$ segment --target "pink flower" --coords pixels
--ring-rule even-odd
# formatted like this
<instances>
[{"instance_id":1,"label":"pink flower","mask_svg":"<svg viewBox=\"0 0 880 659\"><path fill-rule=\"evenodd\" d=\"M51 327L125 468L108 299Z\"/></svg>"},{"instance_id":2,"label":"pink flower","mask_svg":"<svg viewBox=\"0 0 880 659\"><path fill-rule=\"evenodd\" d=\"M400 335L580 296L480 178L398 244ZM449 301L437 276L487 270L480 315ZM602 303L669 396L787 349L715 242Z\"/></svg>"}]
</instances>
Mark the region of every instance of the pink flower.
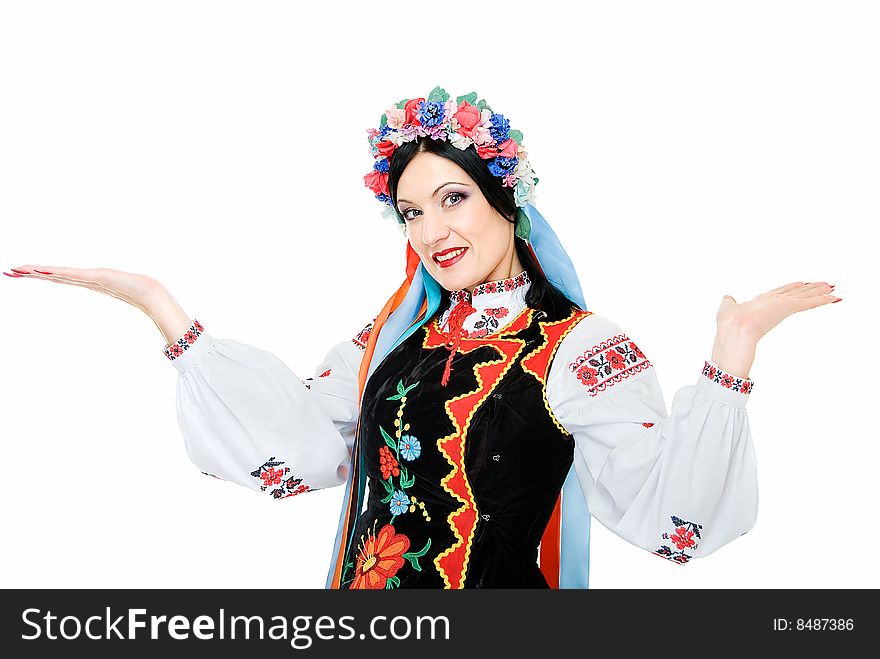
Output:
<instances>
[{"instance_id":1,"label":"pink flower","mask_svg":"<svg viewBox=\"0 0 880 659\"><path fill-rule=\"evenodd\" d=\"M457 120L459 127L458 132L463 135L472 139L474 130L481 124L481 112L477 107L463 100L459 105L457 110L453 116Z\"/></svg>"},{"instance_id":2,"label":"pink flower","mask_svg":"<svg viewBox=\"0 0 880 659\"><path fill-rule=\"evenodd\" d=\"M515 157L517 154L517 148L518 146L515 140L509 139L499 145L498 146L498 155L504 157Z\"/></svg>"},{"instance_id":3,"label":"pink flower","mask_svg":"<svg viewBox=\"0 0 880 659\"><path fill-rule=\"evenodd\" d=\"M404 124L405 116L405 110L393 106L385 112L388 127L394 129L399 129Z\"/></svg>"}]
</instances>

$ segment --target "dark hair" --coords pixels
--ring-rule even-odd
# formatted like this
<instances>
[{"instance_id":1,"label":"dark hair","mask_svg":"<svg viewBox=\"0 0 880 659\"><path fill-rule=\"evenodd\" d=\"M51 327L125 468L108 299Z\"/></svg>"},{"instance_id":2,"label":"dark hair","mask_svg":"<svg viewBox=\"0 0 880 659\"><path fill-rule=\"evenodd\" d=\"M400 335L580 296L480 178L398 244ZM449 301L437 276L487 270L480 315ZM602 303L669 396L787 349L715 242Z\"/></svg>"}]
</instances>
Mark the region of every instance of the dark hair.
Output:
<instances>
[{"instance_id":1,"label":"dark hair","mask_svg":"<svg viewBox=\"0 0 880 659\"><path fill-rule=\"evenodd\" d=\"M396 147L390 161L388 184L391 200L399 222L406 223L397 209L397 189L399 180L406 167L418 153L427 152L446 158L461 167L474 181L490 205L510 223L515 223L518 209L515 203L513 188L502 186L501 179L492 174L472 144L462 151L447 141L427 138L419 138ZM532 282L526 294L525 301L528 307L545 311L555 317L564 316L579 307L546 278L525 241L517 236L514 240L515 248L519 259ZM447 306L450 293L443 288L439 313Z\"/></svg>"}]
</instances>

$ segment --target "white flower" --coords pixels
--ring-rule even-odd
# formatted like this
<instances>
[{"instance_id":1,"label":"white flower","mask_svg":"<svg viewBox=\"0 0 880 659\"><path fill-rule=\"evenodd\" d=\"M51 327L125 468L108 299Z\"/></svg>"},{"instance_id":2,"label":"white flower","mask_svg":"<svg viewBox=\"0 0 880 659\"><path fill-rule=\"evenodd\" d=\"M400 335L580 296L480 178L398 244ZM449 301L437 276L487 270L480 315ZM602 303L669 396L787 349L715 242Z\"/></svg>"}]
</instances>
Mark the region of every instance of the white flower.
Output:
<instances>
[{"instance_id":1,"label":"white flower","mask_svg":"<svg viewBox=\"0 0 880 659\"><path fill-rule=\"evenodd\" d=\"M452 145L461 150L467 149L472 143L471 139L456 132L450 132L449 135L449 140Z\"/></svg>"}]
</instances>

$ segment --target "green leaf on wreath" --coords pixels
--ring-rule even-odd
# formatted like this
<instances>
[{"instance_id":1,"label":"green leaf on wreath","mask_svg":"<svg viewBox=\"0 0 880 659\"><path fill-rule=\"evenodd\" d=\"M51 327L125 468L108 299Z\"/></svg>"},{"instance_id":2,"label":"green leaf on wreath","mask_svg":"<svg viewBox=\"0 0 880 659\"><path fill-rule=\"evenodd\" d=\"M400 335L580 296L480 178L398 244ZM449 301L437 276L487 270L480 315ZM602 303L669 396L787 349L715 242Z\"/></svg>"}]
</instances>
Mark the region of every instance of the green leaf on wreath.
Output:
<instances>
[{"instance_id":1,"label":"green leaf on wreath","mask_svg":"<svg viewBox=\"0 0 880 659\"><path fill-rule=\"evenodd\" d=\"M476 92L471 92L469 94L457 97L456 101L459 106L462 101L466 101L473 106L476 102L477 96Z\"/></svg>"},{"instance_id":2,"label":"green leaf on wreath","mask_svg":"<svg viewBox=\"0 0 880 659\"><path fill-rule=\"evenodd\" d=\"M509 130L509 137L515 140L517 144L521 144L523 137L522 132L518 130Z\"/></svg>"}]
</instances>

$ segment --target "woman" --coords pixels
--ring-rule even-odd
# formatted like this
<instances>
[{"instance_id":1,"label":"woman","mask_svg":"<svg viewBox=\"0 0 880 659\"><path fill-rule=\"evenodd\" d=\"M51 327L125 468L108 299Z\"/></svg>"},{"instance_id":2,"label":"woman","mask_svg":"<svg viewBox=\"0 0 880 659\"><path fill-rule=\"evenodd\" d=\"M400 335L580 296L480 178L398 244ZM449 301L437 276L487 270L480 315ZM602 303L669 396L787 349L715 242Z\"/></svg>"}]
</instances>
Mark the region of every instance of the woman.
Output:
<instances>
[{"instance_id":1,"label":"woman","mask_svg":"<svg viewBox=\"0 0 880 659\"><path fill-rule=\"evenodd\" d=\"M389 109L368 133L375 165L364 181L406 232L407 278L376 317L354 336L333 346L312 377L301 379L272 354L232 340L215 339L153 278L118 271L22 266L10 274L87 287L127 301L149 314L166 338L165 354L178 370L177 415L190 457L204 473L237 483L279 499L345 483L345 498L327 583L332 588L588 587L589 514L627 541L680 565L709 554L754 527L758 504L756 460L745 406L754 385L748 376L758 339L792 313L838 301L827 283L790 282L742 304L725 295L717 314L717 333L711 357L695 372L696 383L677 390L669 416L653 366L637 344L612 320L587 310L573 266L549 226L531 203L535 178L518 132L473 93L453 100L437 87L425 98L405 99Z\"/></svg>"}]
</instances>

